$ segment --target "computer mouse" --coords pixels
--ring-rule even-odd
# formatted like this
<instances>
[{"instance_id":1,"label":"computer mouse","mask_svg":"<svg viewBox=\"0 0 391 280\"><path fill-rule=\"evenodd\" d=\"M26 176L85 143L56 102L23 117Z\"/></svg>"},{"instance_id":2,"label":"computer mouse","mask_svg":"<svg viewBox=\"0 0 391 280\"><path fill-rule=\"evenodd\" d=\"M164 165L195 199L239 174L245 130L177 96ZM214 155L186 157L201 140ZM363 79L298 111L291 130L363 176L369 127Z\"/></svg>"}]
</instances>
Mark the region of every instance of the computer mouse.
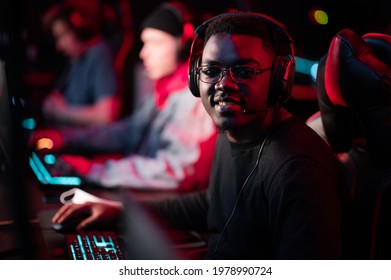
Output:
<instances>
[{"instance_id":1,"label":"computer mouse","mask_svg":"<svg viewBox=\"0 0 391 280\"><path fill-rule=\"evenodd\" d=\"M85 219L85 217L78 217L74 218L71 218L66 221L62 223L52 223L52 228L57 232L65 234L70 234L77 233L76 227L81 221Z\"/></svg>"}]
</instances>

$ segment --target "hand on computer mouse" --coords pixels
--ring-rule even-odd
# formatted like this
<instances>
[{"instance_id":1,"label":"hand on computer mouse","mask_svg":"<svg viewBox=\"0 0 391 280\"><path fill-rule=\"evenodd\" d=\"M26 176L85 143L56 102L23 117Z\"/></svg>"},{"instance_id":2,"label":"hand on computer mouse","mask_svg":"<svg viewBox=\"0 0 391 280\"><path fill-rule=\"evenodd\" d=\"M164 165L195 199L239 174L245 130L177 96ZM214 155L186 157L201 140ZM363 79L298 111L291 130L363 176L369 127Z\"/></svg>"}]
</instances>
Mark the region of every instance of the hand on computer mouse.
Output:
<instances>
[{"instance_id":1,"label":"hand on computer mouse","mask_svg":"<svg viewBox=\"0 0 391 280\"><path fill-rule=\"evenodd\" d=\"M100 227L106 225L112 225L116 222L120 215L123 210L123 204L119 202L107 200L103 200L98 202L87 202L80 204L71 203L67 203L59 209L52 219L53 223L63 224L69 220L70 221L75 217L83 216L85 218L79 222L75 227L76 230L81 230L93 227Z\"/></svg>"},{"instance_id":2,"label":"hand on computer mouse","mask_svg":"<svg viewBox=\"0 0 391 280\"><path fill-rule=\"evenodd\" d=\"M71 218L66 221L65 221L62 223L57 223L53 222L52 224L52 228L57 232L65 234L71 234L76 233L78 232L77 228L81 221L83 221L86 217L81 216L76 218Z\"/></svg>"}]
</instances>

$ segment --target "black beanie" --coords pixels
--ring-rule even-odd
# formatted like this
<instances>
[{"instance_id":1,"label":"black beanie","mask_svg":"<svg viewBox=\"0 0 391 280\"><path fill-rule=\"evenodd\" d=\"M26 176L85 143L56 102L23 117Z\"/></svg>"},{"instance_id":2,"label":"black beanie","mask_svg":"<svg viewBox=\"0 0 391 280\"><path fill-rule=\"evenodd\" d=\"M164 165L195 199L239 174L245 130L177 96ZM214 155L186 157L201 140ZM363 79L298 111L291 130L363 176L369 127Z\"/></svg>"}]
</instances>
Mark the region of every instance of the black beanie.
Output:
<instances>
[{"instance_id":1,"label":"black beanie","mask_svg":"<svg viewBox=\"0 0 391 280\"><path fill-rule=\"evenodd\" d=\"M175 7L167 3L164 3L155 10L142 22L141 27L142 29L147 28L153 28L161 30L170 34L177 37L181 36L183 32L183 20L179 10Z\"/></svg>"}]
</instances>

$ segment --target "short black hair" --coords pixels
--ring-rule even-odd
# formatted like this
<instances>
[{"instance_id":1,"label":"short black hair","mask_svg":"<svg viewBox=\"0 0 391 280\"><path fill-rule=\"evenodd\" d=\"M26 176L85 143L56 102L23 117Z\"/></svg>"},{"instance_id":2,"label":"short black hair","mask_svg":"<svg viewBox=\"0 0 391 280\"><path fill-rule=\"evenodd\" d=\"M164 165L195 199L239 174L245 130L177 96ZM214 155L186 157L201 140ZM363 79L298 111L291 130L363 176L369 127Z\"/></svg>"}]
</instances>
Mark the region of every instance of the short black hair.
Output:
<instances>
[{"instance_id":1,"label":"short black hair","mask_svg":"<svg viewBox=\"0 0 391 280\"><path fill-rule=\"evenodd\" d=\"M226 13L228 14L223 14L211 22L208 26L205 32L205 36L204 45L211 36L218 34L239 34L255 36L260 38L266 48L275 51L276 55L290 53L290 49L287 49L288 43L281 44L281 30L279 30L271 24L267 23L262 17L245 13Z\"/></svg>"}]
</instances>

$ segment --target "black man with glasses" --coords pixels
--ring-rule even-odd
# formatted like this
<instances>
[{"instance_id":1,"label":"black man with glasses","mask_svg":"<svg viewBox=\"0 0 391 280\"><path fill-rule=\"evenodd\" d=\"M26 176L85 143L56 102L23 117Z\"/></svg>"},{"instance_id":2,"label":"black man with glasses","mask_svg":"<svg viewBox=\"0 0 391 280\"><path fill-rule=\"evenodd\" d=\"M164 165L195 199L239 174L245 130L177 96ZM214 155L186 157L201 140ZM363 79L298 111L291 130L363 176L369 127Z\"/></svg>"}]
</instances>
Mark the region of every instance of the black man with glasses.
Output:
<instances>
[{"instance_id":1,"label":"black man with glasses","mask_svg":"<svg viewBox=\"0 0 391 280\"><path fill-rule=\"evenodd\" d=\"M345 219L349 213L349 195L336 157L327 145L297 117L292 115L282 107L289 96L294 72L294 54L291 37L283 25L264 15L249 13L221 15L205 23L196 30L197 37L193 45L189 69L189 85L193 94L200 97L205 108L221 132L217 143L209 187L204 198L208 225L211 235L208 245L208 258L223 259L343 259L343 237Z\"/></svg>"},{"instance_id":2,"label":"black man with glasses","mask_svg":"<svg viewBox=\"0 0 391 280\"><path fill-rule=\"evenodd\" d=\"M203 105L220 131L216 146L209 186L206 191L190 194L166 201L156 201L149 204L176 227L191 230L205 230L209 232L208 247L205 257L209 259L342 259L345 255L343 240L350 211L350 197L337 158L324 141L298 117L292 115L283 108L283 103L288 99L295 69L292 40L282 24L265 15L239 12L220 15L204 23L195 31L196 35L189 60L189 86L193 95L201 98Z\"/></svg>"}]
</instances>

